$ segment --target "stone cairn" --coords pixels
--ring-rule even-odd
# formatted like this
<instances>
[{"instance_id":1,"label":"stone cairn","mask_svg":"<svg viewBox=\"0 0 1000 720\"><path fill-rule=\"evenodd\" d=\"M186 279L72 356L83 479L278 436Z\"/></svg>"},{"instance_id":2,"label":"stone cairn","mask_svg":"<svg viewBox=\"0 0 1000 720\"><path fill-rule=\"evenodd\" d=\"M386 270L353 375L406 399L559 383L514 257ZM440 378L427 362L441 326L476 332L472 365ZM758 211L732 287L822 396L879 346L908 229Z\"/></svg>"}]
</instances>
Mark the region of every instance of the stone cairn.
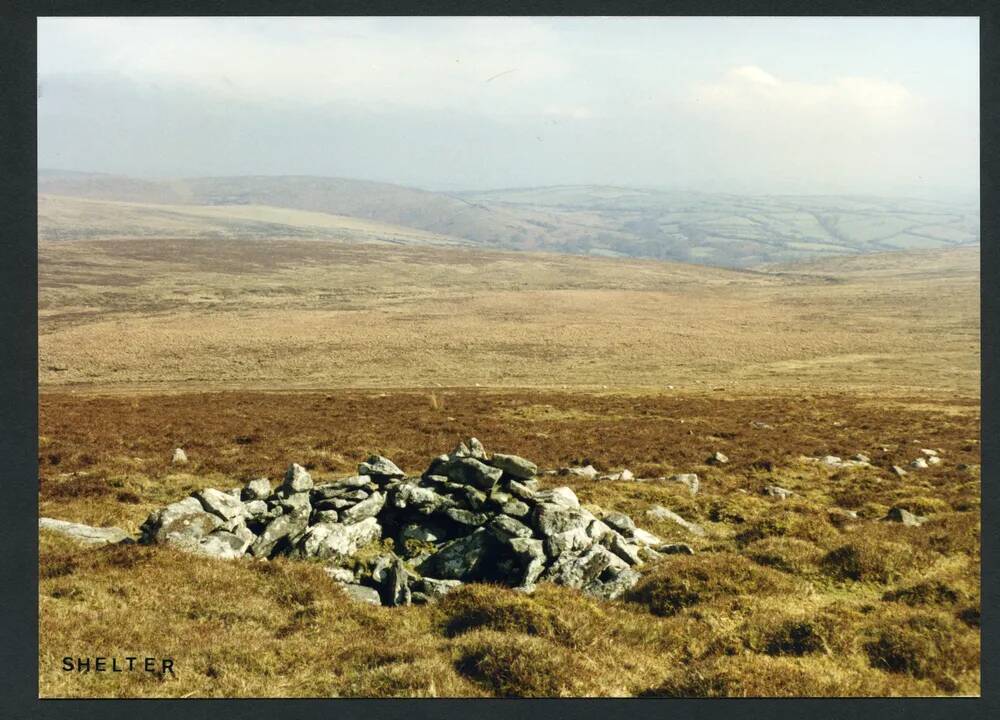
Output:
<instances>
[{"instance_id":1,"label":"stone cairn","mask_svg":"<svg viewBox=\"0 0 1000 720\"><path fill-rule=\"evenodd\" d=\"M465 582L494 582L531 593L538 581L575 587L600 598L615 599L640 579L634 567L661 556L658 537L642 530L625 514L584 509L570 488L539 489L536 464L515 455L490 454L473 438L459 444L452 453L435 458L420 478L409 477L389 459L375 455L359 465L357 475L315 486L307 470L293 463L276 490L265 477L232 490L205 489L152 513L141 527L140 543L164 543L221 559L290 557L323 560L326 572L357 600L393 606L432 601Z\"/></svg>"}]
</instances>

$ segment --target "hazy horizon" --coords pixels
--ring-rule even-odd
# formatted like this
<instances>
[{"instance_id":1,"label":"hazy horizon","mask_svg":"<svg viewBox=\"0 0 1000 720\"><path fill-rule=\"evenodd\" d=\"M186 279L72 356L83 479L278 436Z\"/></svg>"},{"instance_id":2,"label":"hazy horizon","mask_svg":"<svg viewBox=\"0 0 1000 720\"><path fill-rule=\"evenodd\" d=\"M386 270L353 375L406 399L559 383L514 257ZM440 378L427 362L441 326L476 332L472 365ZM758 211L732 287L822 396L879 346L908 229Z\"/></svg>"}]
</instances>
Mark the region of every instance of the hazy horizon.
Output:
<instances>
[{"instance_id":1,"label":"hazy horizon","mask_svg":"<svg viewBox=\"0 0 1000 720\"><path fill-rule=\"evenodd\" d=\"M885 196L978 195L979 173L978 19L962 18L39 18L39 168L154 178L301 175L363 179L439 191L479 190L568 185L610 185L666 190L767 195L875 194Z\"/></svg>"}]
</instances>

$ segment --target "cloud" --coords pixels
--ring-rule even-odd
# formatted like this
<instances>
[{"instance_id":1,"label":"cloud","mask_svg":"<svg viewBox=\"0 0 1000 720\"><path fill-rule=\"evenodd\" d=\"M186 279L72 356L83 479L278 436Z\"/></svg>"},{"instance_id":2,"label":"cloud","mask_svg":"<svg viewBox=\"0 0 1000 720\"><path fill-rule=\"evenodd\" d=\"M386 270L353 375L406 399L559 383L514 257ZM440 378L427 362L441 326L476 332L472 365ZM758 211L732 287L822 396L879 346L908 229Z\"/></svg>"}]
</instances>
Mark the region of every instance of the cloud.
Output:
<instances>
[{"instance_id":1,"label":"cloud","mask_svg":"<svg viewBox=\"0 0 1000 720\"><path fill-rule=\"evenodd\" d=\"M551 118L560 119L585 120L593 118L595 114L592 108L585 106L566 106L555 104L548 104L542 111L544 115Z\"/></svg>"},{"instance_id":2,"label":"cloud","mask_svg":"<svg viewBox=\"0 0 1000 720\"><path fill-rule=\"evenodd\" d=\"M45 166L151 174L301 173L350 175L450 187L605 182L620 184L739 187L755 191L776 187L888 187L918 176L956 184L975 182L978 159L978 104L974 23L948 35L953 23L793 20L604 18L39 18L39 159Z\"/></svg>"},{"instance_id":3,"label":"cloud","mask_svg":"<svg viewBox=\"0 0 1000 720\"><path fill-rule=\"evenodd\" d=\"M731 69L720 82L700 84L694 87L690 102L694 106L722 113L765 116L769 119L788 119L790 115L797 121L862 115L865 120L879 122L906 122L919 107L919 100L902 84L871 77L838 77L826 82L814 83L784 80L756 66L742 66Z\"/></svg>"},{"instance_id":4,"label":"cloud","mask_svg":"<svg viewBox=\"0 0 1000 720\"><path fill-rule=\"evenodd\" d=\"M525 97L535 97L540 108L547 89L571 71L557 39L547 27L526 18L491 18L382 20L355 18L270 18L265 25L260 19L119 18L50 18L40 20L39 74L86 73L115 76L136 82L184 85L217 93L222 97L319 105L333 103L370 107L464 108L499 114L523 111Z\"/></svg>"}]
</instances>

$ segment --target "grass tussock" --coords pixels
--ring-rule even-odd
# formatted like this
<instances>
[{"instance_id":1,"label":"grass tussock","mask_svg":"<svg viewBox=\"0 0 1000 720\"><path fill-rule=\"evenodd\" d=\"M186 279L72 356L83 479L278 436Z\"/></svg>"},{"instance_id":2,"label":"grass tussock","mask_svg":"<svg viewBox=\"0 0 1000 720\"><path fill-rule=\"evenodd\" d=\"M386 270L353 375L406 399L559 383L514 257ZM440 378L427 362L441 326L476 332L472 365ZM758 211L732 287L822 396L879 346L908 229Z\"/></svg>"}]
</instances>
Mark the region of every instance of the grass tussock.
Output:
<instances>
[{"instance_id":1,"label":"grass tussock","mask_svg":"<svg viewBox=\"0 0 1000 720\"><path fill-rule=\"evenodd\" d=\"M822 558L821 563L824 573L837 580L879 583L884 584L892 582L917 566L920 561L914 554L912 546L902 542L883 540L863 536L854 539L830 551Z\"/></svg>"},{"instance_id":2,"label":"grass tussock","mask_svg":"<svg viewBox=\"0 0 1000 720\"><path fill-rule=\"evenodd\" d=\"M888 672L932 681L941 693L955 693L973 677L979 674L979 635L964 626L954 617L939 611L922 609L916 611L900 610L889 614L876 626L871 629L872 639L865 644L864 648L872 667Z\"/></svg>"},{"instance_id":3,"label":"grass tussock","mask_svg":"<svg viewBox=\"0 0 1000 720\"><path fill-rule=\"evenodd\" d=\"M580 656L568 652L557 645L533 636L491 631L480 631L463 638L457 648L456 668L459 673L485 686L493 694L504 697L572 697L584 695L587 683L585 679L589 667Z\"/></svg>"},{"instance_id":4,"label":"grass tussock","mask_svg":"<svg viewBox=\"0 0 1000 720\"><path fill-rule=\"evenodd\" d=\"M561 618L557 608L547 606L536 599L505 588L473 585L461 588L445 597L438 609L443 617L442 627L446 636L455 636L474 630L488 630L517 633L542 637L564 644L572 643L573 629Z\"/></svg>"},{"instance_id":5,"label":"grass tussock","mask_svg":"<svg viewBox=\"0 0 1000 720\"><path fill-rule=\"evenodd\" d=\"M909 677L893 678L870 668L846 667L830 658L800 657L776 657L754 654L713 658L677 669L664 684L646 691L645 696L701 698L764 697L796 697L913 696L937 694L933 683L919 681Z\"/></svg>"},{"instance_id":6,"label":"grass tussock","mask_svg":"<svg viewBox=\"0 0 1000 720\"><path fill-rule=\"evenodd\" d=\"M628 600L645 606L652 614L666 616L675 614L686 608L715 601L727 601L747 596L805 593L804 588L786 575L768 568L759 566L742 556L729 553L717 553L705 555L683 556L662 563L646 575L626 596Z\"/></svg>"},{"instance_id":7,"label":"grass tussock","mask_svg":"<svg viewBox=\"0 0 1000 720\"><path fill-rule=\"evenodd\" d=\"M814 543L799 538L783 537L768 537L748 544L744 550L746 557L759 564L791 574L804 576L812 574L818 569L824 551Z\"/></svg>"}]
</instances>

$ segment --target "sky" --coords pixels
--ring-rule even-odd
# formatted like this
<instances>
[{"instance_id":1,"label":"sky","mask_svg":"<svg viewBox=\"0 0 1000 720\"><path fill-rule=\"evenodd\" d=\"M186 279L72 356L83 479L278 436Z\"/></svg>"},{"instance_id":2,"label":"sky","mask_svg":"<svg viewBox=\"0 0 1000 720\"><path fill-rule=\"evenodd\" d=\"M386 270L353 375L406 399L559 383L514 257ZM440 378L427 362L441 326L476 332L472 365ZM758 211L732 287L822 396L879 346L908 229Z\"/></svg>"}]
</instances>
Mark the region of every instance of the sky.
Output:
<instances>
[{"instance_id":1,"label":"sky","mask_svg":"<svg viewBox=\"0 0 1000 720\"><path fill-rule=\"evenodd\" d=\"M603 184L742 193L847 193L897 195L979 192L979 51L977 18L38 18L39 167L155 178L234 175L317 175L377 180L433 189L459 190L570 184Z\"/></svg>"}]
</instances>

